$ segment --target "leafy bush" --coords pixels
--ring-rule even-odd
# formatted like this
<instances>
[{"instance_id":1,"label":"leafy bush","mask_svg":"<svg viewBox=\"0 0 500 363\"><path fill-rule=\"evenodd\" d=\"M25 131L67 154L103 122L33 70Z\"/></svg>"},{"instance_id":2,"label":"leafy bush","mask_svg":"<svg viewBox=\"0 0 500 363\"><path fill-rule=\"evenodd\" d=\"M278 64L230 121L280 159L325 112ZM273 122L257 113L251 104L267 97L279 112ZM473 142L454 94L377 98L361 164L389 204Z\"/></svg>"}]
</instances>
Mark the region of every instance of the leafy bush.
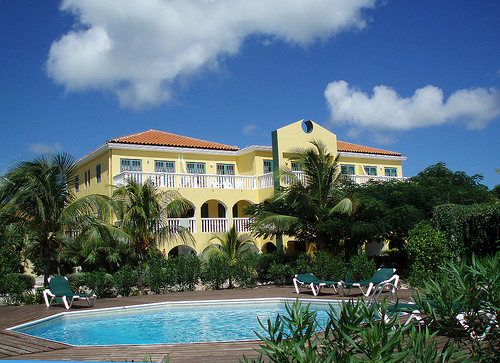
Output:
<instances>
[{"instance_id":1,"label":"leafy bush","mask_svg":"<svg viewBox=\"0 0 500 363\"><path fill-rule=\"evenodd\" d=\"M151 254L145 267L144 276L144 283L155 293L159 293L167 291L168 287L172 287L177 283L176 260L175 258L167 259L160 253Z\"/></svg>"},{"instance_id":2,"label":"leafy bush","mask_svg":"<svg viewBox=\"0 0 500 363\"><path fill-rule=\"evenodd\" d=\"M0 278L0 295L3 295L5 298L5 303L9 305L15 305L19 304L23 302L23 295L32 289L35 283L34 277L29 275L14 273L9 273Z\"/></svg>"},{"instance_id":3,"label":"leafy bush","mask_svg":"<svg viewBox=\"0 0 500 363\"><path fill-rule=\"evenodd\" d=\"M103 271L93 271L85 273L85 285L94 293L100 298L109 297L112 295L113 279L111 275Z\"/></svg>"},{"instance_id":4,"label":"leafy bush","mask_svg":"<svg viewBox=\"0 0 500 363\"><path fill-rule=\"evenodd\" d=\"M30 290L29 290L24 293L23 294L22 299L22 303L26 305L35 305L40 304L44 302L43 297L43 288L39 288L34 291Z\"/></svg>"},{"instance_id":5,"label":"leafy bush","mask_svg":"<svg viewBox=\"0 0 500 363\"><path fill-rule=\"evenodd\" d=\"M292 257L286 254L280 253L278 251L267 254L260 255L257 271L258 273L258 279L261 281L267 281L272 274L269 273L269 270L272 264L278 265L279 264L283 265L288 264L290 267Z\"/></svg>"},{"instance_id":6,"label":"leafy bush","mask_svg":"<svg viewBox=\"0 0 500 363\"><path fill-rule=\"evenodd\" d=\"M334 281L338 281L343 280L345 276L346 270L345 264L343 260L337 256L333 257L329 254L324 252L318 252L313 256L312 261L312 272L319 278L325 280Z\"/></svg>"},{"instance_id":7,"label":"leafy bush","mask_svg":"<svg viewBox=\"0 0 500 363\"><path fill-rule=\"evenodd\" d=\"M137 286L138 282L138 274L136 269L129 265L127 265L120 268L113 276L113 282L118 294L124 296L129 296L131 292L132 287Z\"/></svg>"},{"instance_id":8,"label":"leafy bush","mask_svg":"<svg viewBox=\"0 0 500 363\"><path fill-rule=\"evenodd\" d=\"M82 292L83 294L83 289L86 284L86 272L77 272L79 273L74 273L66 275L67 278L71 287L74 292Z\"/></svg>"},{"instance_id":9,"label":"leafy bush","mask_svg":"<svg viewBox=\"0 0 500 363\"><path fill-rule=\"evenodd\" d=\"M363 281L371 278L376 271L376 265L374 260L368 258L367 254L363 254L359 255L351 256L350 263L351 266L348 272L351 281Z\"/></svg>"},{"instance_id":10,"label":"leafy bush","mask_svg":"<svg viewBox=\"0 0 500 363\"><path fill-rule=\"evenodd\" d=\"M237 261L236 264L232 266L233 270L233 277L236 283L241 287L254 286L258 275L257 269L261 255L252 253L241 256Z\"/></svg>"},{"instance_id":11,"label":"leafy bush","mask_svg":"<svg viewBox=\"0 0 500 363\"><path fill-rule=\"evenodd\" d=\"M465 255L469 257L474 253L477 257L495 253L500 247L500 203L487 203L485 204L461 205L446 204L436 207L433 214L432 221L433 225L439 230L445 232L449 238L450 247L455 251L457 255Z\"/></svg>"},{"instance_id":12,"label":"leafy bush","mask_svg":"<svg viewBox=\"0 0 500 363\"><path fill-rule=\"evenodd\" d=\"M290 268L288 264L282 264L278 262L273 262L269 267L266 277L269 281L273 282L277 286L281 286L285 285L287 278L291 277L289 272Z\"/></svg>"},{"instance_id":13,"label":"leafy bush","mask_svg":"<svg viewBox=\"0 0 500 363\"><path fill-rule=\"evenodd\" d=\"M496 362L500 361L500 314L500 251L494 256L487 256L483 258L478 258L473 255L469 262L465 258L458 262L448 261L439 267L439 272L437 280L429 279L424 280L422 294L416 297L417 303L421 309L438 328L447 335L461 343L471 340L470 349L475 361L481 361ZM461 313L462 323L458 324L457 315ZM427 301L433 301L429 305Z\"/></svg>"},{"instance_id":14,"label":"leafy bush","mask_svg":"<svg viewBox=\"0 0 500 363\"><path fill-rule=\"evenodd\" d=\"M377 304L367 305L363 300L359 300L355 303L342 304L338 313L332 305L328 313L329 317L325 323L319 323L316 318L316 313L310 310L308 305L304 306L298 300L291 306L287 306L287 313L265 323L260 322L262 328L266 331L266 335L256 334L263 342L260 346L261 357L253 362L262 362L264 355L274 362L378 362L434 362L463 361L456 344L452 342L442 348L438 348L438 342L430 332L428 327L420 327L413 323L404 327L400 324L396 315L389 319L380 319ZM387 299L380 305L380 313L384 314L387 310ZM317 326L324 330L324 334L315 333ZM250 362L244 356L243 361Z\"/></svg>"},{"instance_id":15,"label":"leafy bush","mask_svg":"<svg viewBox=\"0 0 500 363\"><path fill-rule=\"evenodd\" d=\"M204 283L209 283L212 289L218 290L222 288L224 284L227 280L231 272L230 260L226 257L222 255L218 254L214 254L203 264L202 273L202 279Z\"/></svg>"},{"instance_id":16,"label":"leafy bush","mask_svg":"<svg viewBox=\"0 0 500 363\"><path fill-rule=\"evenodd\" d=\"M177 277L177 281L181 289L191 291L195 289L196 284L197 284L201 274L201 265L200 261L196 255L190 255L186 256L180 256L176 258L176 264L178 273Z\"/></svg>"},{"instance_id":17,"label":"leafy bush","mask_svg":"<svg viewBox=\"0 0 500 363\"><path fill-rule=\"evenodd\" d=\"M304 253L300 253L297 257L294 262L295 262L295 266L293 268L294 274L305 274L310 273L312 272L311 265L311 259L308 254Z\"/></svg>"},{"instance_id":18,"label":"leafy bush","mask_svg":"<svg viewBox=\"0 0 500 363\"><path fill-rule=\"evenodd\" d=\"M434 279L438 270L438 266L444 263L446 260L458 258L458 251L452 249L445 233L437 231L427 222L420 222L415 229L410 231L406 247L410 264L409 273L409 277L410 283L414 286L420 286L425 278L429 278Z\"/></svg>"}]
</instances>

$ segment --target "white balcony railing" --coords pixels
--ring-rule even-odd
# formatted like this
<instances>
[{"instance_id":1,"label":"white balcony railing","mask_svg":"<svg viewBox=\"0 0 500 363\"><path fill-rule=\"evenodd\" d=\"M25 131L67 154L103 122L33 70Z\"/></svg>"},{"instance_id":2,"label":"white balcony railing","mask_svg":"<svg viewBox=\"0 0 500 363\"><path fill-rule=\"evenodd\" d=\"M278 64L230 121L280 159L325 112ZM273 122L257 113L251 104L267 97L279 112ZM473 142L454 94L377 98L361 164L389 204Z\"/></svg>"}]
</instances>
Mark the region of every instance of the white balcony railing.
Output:
<instances>
[{"instance_id":1,"label":"white balcony railing","mask_svg":"<svg viewBox=\"0 0 500 363\"><path fill-rule=\"evenodd\" d=\"M249 218L233 218L233 225L235 226L236 232L251 232L250 228L249 227Z\"/></svg>"},{"instance_id":2,"label":"white balcony railing","mask_svg":"<svg viewBox=\"0 0 500 363\"><path fill-rule=\"evenodd\" d=\"M147 180L151 180L155 186L163 188L197 188L220 189L257 189L257 177L253 176L237 175L220 175L198 174L175 173L153 172L138 172L126 171L114 176L114 184L117 186L125 185L127 180L132 180L141 184Z\"/></svg>"},{"instance_id":3,"label":"white balcony railing","mask_svg":"<svg viewBox=\"0 0 500 363\"><path fill-rule=\"evenodd\" d=\"M200 174L178 173L150 172L126 171L114 176L114 185L119 187L125 185L127 180L132 180L140 184L144 183L147 180L151 180L155 186L162 188L190 188L227 189L248 190L269 188L274 186L273 172L257 176L233 175L220 175ZM385 181L406 179L399 177L376 176L362 175L345 175L358 184L364 183L370 180L381 180ZM294 172L302 183L306 184L306 177L304 172L298 171Z\"/></svg>"},{"instance_id":4,"label":"white balcony railing","mask_svg":"<svg viewBox=\"0 0 500 363\"><path fill-rule=\"evenodd\" d=\"M167 222L169 227L172 226L181 226L185 228L187 228L190 233L196 233L197 231L196 224L196 220L195 216L190 218L169 218Z\"/></svg>"},{"instance_id":5,"label":"white balcony railing","mask_svg":"<svg viewBox=\"0 0 500 363\"><path fill-rule=\"evenodd\" d=\"M215 233L228 232L228 219L226 218L201 218L201 225L202 233Z\"/></svg>"}]
</instances>

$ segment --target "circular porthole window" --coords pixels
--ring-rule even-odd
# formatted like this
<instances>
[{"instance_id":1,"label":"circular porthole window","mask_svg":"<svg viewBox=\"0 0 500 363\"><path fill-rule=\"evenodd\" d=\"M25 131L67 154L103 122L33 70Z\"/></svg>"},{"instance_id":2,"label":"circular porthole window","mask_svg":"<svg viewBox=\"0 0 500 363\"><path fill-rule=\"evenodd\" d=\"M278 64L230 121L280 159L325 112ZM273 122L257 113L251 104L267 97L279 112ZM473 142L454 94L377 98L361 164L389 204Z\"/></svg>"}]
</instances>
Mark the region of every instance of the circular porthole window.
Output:
<instances>
[{"instance_id":1,"label":"circular porthole window","mask_svg":"<svg viewBox=\"0 0 500 363\"><path fill-rule=\"evenodd\" d=\"M302 124L302 128L304 132L309 133L311 133L313 130L313 122L309 120L308 121L304 121Z\"/></svg>"}]
</instances>

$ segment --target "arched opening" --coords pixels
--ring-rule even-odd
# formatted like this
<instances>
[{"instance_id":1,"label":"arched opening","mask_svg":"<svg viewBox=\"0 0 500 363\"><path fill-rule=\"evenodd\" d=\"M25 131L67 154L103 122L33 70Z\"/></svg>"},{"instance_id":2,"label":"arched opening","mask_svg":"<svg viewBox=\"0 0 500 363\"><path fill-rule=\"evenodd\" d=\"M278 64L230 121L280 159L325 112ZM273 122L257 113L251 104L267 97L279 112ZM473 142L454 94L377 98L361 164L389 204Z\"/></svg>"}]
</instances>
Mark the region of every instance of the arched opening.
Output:
<instances>
[{"instance_id":1,"label":"arched opening","mask_svg":"<svg viewBox=\"0 0 500 363\"><path fill-rule=\"evenodd\" d=\"M195 255L197 254L195 250L191 247L186 245L181 245L174 247L168 252L168 256L171 257L177 257L182 256Z\"/></svg>"},{"instance_id":2,"label":"arched opening","mask_svg":"<svg viewBox=\"0 0 500 363\"><path fill-rule=\"evenodd\" d=\"M228 227L227 206L221 202L217 200L208 200L202 205L201 210L201 223L202 233L215 233L226 232L228 231Z\"/></svg>"},{"instance_id":3,"label":"arched opening","mask_svg":"<svg viewBox=\"0 0 500 363\"><path fill-rule=\"evenodd\" d=\"M277 251L276 245L271 242L266 242L261 249L261 252L264 254L272 253Z\"/></svg>"},{"instance_id":4,"label":"arched opening","mask_svg":"<svg viewBox=\"0 0 500 363\"><path fill-rule=\"evenodd\" d=\"M232 220L237 232L250 232L249 224L249 220L250 216L245 213L245 208L250 206L253 204L246 200L241 200L233 205L232 210L232 215L233 219Z\"/></svg>"}]
</instances>

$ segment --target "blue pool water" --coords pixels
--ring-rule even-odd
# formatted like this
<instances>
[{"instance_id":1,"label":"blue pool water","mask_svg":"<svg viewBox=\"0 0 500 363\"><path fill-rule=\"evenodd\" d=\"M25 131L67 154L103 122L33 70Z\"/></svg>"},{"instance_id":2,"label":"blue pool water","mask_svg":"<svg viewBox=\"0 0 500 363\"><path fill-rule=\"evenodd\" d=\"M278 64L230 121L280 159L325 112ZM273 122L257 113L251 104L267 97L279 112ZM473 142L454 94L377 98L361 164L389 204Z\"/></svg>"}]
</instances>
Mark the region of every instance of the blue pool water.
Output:
<instances>
[{"instance_id":1,"label":"blue pool water","mask_svg":"<svg viewBox=\"0 0 500 363\"><path fill-rule=\"evenodd\" d=\"M246 340L258 339L254 331L264 332L258 322L257 317L264 323L269 319L275 319L278 314L286 314L285 304L291 305L294 300L284 299L254 299L226 301L169 303L114 309L105 309L74 313L64 313L49 319L13 328L13 330L30 335L77 346L143 344L211 342ZM327 319L326 311L333 302L320 302L316 301L311 302L310 310L317 311L319 324Z\"/></svg>"}]
</instances>

